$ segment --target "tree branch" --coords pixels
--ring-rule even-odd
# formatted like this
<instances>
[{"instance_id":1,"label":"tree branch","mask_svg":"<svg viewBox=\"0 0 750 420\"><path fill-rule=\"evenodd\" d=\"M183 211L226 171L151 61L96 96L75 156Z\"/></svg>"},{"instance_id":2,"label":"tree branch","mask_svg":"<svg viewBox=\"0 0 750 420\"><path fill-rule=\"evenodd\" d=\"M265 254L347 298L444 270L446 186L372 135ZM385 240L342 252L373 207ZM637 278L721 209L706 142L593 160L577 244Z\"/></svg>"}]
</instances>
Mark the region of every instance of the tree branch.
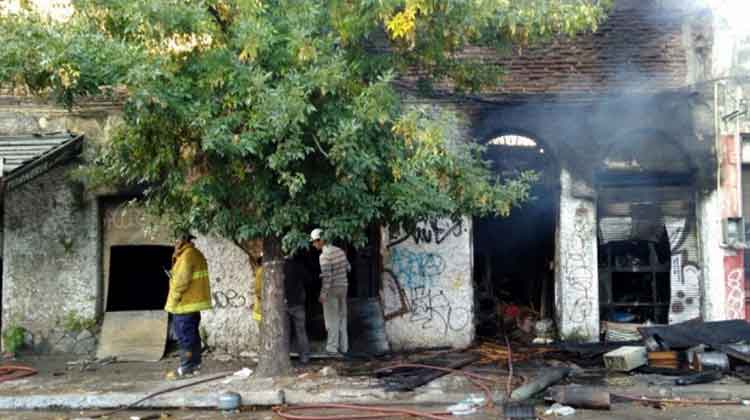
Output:
<instances>
[{"instance_id":1,"label":"tree branch","mask_svg":"<svg viewBox=\"0 0 750 420\"><path fill-rule=\"evenodd\" d=\"M221 18L221 16L219 12L215 7L216 6L208 6L208 10L211 15L212 15L219 26L223 34L228 34L229 30L229 24Z\"/></svg>"}]
</instances>

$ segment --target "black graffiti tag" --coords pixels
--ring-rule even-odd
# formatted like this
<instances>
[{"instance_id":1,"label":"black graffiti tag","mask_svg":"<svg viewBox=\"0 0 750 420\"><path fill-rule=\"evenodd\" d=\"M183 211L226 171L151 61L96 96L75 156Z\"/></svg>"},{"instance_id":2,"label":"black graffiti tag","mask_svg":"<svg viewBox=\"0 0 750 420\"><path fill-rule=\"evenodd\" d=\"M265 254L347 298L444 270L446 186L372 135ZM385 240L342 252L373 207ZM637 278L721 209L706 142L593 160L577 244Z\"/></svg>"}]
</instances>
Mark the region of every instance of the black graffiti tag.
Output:
<instances>
[{"instance_id":1,"label":"black graffiti tag","mask_svg":"<svg viewBox=\"0 0 750 420\"><path fill-rule=\"evenodd\" d=\"M455 308L442 290L437 291L422 287L410 289L410 310L411 314L409 320L415 323L420 323L423 329L430 329L435 321L442 325L443 335L447 335L448 331L459 331L465 328L469 323L471 318L468 309L459 307Z\"/></svg>"},{"instance_id":2,"label":"black graffiti tag","mask_svg":"<svg viewBox=\"0 0 750 420\"><path fill-rule=\"evenodd\" d=\"M247 306L247 300L245 296L239 293L233 289L229 289L225 290L218 290L213 292L214 307L219 309L236 308L242 308Z\"/></svg>"},{"instance_id":3,"label":"black graffiti tag","mask_svg":"<svg viewBox=\"0 0 750 420\"><path fill-rule=\"evenodd\" d=\"M458 219L448 226L441 226L441 224L446 222L442 220L436 220L423 225L418 226L414 232L405 234L390 242L387 247L390 248L404 242L412 237L416 244L425 243L429 243L442 244L449 236L460 237L464 231L462 219Z\"/></svg>"}]
</instances>

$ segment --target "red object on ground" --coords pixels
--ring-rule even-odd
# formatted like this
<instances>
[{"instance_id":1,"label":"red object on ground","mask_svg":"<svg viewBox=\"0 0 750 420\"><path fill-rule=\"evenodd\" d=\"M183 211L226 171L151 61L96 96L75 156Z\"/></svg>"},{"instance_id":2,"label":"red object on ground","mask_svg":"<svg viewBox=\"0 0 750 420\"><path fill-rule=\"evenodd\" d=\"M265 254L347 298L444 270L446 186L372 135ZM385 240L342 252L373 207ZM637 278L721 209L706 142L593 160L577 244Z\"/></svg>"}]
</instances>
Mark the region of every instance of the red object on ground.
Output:
<instances>
[{"instance_id":1,"label":"red object on ground","mask_svg":"<svg viewBox=\"0 0 750 420\"><path fill-rule=\"evenodd\" d=\"M38 374L37 370L28 366L18 365L0 365L0 382L4 382Z\"/></svg>"},{"instance_id":2,"label":"red object on ground","mask_svg":"<svg viewBox=\"0 0 750 420\"><path fill-rule=\"evenodd\" d=\"M518 316L519 316L521 311L519 307L515 305L506 305L504 309L504 316L505 318L514 319Z\"/></svg>"}]
</instances>

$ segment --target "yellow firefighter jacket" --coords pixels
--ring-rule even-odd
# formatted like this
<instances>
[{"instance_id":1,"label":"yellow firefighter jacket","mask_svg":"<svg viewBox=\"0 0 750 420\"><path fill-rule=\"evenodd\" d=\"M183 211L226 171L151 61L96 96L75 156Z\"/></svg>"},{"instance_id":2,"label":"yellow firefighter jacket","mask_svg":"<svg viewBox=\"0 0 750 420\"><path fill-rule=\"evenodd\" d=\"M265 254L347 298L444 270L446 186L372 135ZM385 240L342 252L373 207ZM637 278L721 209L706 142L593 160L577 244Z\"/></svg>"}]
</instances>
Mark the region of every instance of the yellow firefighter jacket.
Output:
<instances>
[{"instance_id":1,"label":"yellow firefighter jacket","mask_svg":"<svg viewBox=\"0 0 750 420\"><path fill-rule=\"evenodd\" d=\"M208 309L212 307L207 263L205 257L195 247L192 243L186 243L175 250L172 259L172 266L169 291L165 311L175 314L186 314Z\"/></svg>"},{"instance_id":2,"label":"yellow firefighter jacket","mask_svg":"<svg viewBox=\"0 0 750 420\"><path fill-rule=\"evenodd\" d=\"M255 269L255 280L254 289L256 298L256 302L253 306L252 318L255 320L260 322L262 320L261 299L262 295L263 275L263 270L262 266Z\"/></svg>"}]
</instances>

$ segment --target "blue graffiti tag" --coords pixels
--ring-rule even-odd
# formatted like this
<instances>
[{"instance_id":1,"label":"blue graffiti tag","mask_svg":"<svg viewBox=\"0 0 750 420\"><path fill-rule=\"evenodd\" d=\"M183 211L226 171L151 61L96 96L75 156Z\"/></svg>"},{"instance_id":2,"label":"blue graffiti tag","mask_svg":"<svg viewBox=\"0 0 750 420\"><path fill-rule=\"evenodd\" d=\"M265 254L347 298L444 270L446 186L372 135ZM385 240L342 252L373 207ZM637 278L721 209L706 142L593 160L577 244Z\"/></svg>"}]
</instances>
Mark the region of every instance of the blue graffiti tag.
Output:
<instances>
[{"instance_id":1,"label":"blue graffiti tag","mask_svg":"<svg viewBox=\"0 0 750 420\"><path fill-rule=\"evenodd\" d=\"M412 288L423 287L430 288L435 286L436 280L444 271L446 267L445 261L439 254L424 252L415 252L407 249L393 248L391 254L391 261L393 271L400 281L402 286L406 288Z\"/></svg>"}]
</instances>

